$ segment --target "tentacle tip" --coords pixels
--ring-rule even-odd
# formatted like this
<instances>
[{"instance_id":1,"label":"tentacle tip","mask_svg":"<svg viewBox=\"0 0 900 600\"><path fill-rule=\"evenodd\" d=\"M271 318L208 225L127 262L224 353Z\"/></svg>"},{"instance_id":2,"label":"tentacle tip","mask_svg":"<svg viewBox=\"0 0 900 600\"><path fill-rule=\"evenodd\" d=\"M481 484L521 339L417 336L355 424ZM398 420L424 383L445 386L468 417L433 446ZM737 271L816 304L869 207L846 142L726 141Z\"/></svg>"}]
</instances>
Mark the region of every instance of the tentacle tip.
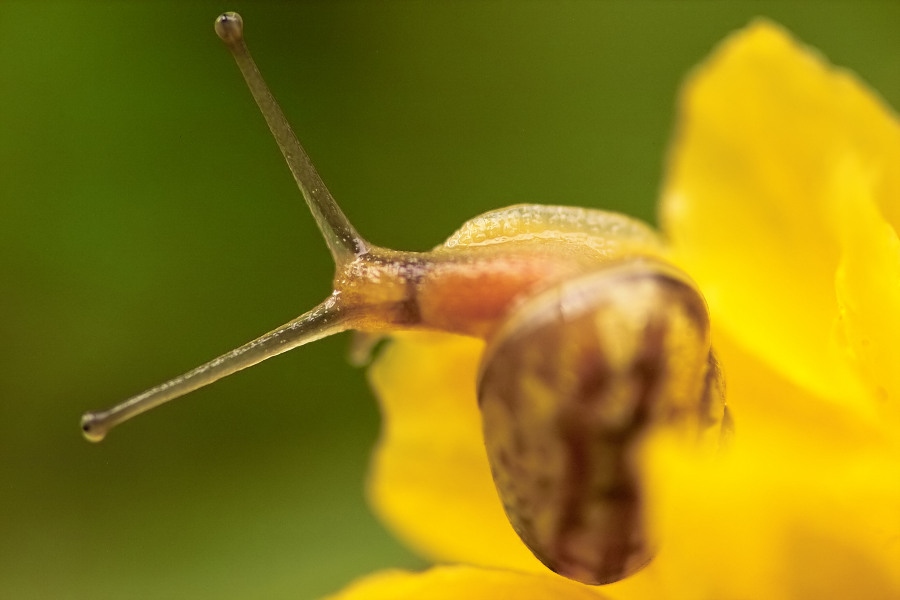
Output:
<instances>
[{"instance_id":1,"label":"tentacle tip","mask_svg":"<svg viewBox=\"0 0 900 600\"><path fill-rule=\"evenodd\" d=\"M226 12L217 17L215 24L215 30L217 34L226 44L231 45L238 43L243 40L243 21L241 16L235 12Z\"/></svg>"},{"instance_id":2,"label":"tentacle tip","mask_svg":"<svg viewBox=\"0 0 900 600\"><path fill-rule=\"evenodd\" d=\"M106 428L102 425L101 420L97 413L88 412L83 415L81 421L81 428L83 436L89 441L94 443L102 441L104 439L107 432Z\"/></svg>"}]
</instances>

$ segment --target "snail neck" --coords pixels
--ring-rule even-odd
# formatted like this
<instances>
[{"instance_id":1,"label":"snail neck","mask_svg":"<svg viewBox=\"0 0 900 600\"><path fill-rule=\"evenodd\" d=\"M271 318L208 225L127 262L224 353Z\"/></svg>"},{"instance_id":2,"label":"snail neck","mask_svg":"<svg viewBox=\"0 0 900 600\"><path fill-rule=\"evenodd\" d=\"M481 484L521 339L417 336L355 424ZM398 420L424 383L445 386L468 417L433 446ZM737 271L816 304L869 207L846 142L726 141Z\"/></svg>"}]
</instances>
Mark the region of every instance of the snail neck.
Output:
<instances>
[{"instance_id":1,"label":"snail neck","mask_svg":"<svg viewBox=\"0 0 900 600\"><path fill-rule=\"evenodd\" d=\"M338 268L333 287L353 316L353 328L361 331L376 332L400 329L423 329L484 338L489 338L512 308L524 297L586 270L581 260L563 260L552 254L538 254L530 250L493 247L476 249L465 252L404 252L375 247Z\"/></svg>"}]
</instances>

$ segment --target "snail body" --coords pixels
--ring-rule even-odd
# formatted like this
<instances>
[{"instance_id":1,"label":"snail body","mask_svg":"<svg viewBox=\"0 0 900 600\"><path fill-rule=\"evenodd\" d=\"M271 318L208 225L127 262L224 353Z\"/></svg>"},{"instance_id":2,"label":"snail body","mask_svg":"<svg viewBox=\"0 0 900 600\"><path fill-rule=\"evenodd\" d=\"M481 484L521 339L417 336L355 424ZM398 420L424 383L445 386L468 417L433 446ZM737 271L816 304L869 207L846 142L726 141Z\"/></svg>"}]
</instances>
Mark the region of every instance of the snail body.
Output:
<instances>
[{"instance_id":1,"label":"snail body","mask_svg":"<svg viewBox=\"0 0 900 600\"><path fill-rule=\"evenodd\" d=\"M374 334L410 329L441 331L483 338L486 344L477 382L473 382L482 416L485 447L498 494L514 529L537 557L552 570L583 583L602 584L621 579L650 561L654 548L643 519L643 486L636 456L645 437L659 427L677 427L700 440L718 432L726 418L721 376L710 347L708 309L691 279L666 262L664 247L651 227L621 214L573 207L521 205L490 211L469 221L431 252L405 252L374 246L358 234L325 187L260 76L244 44L241 17L228 12L216 21L216 31L232 52L324 236L336 264L332 295L312 310L241 347L105 411L87 413L81 421L85 436L98 442L114 426L138 414L292 348L347 329Z\"/></svg>"},{"instance_id":2,"label":"snail body","mask_svg":"<svg viewBox=\"0 0 900 600\"><path fill-rule=\"evenodd\" d=\"M405 328L427 329L488 338L517 302L555 284L626 258L662 256L663 248L654 231L639 221L617 213L573 207L524 204L490 211L468 221L442 244L430 252L414 253L371 247L368 252L338 267L333 284L343 303L385 307L389 311L380 322L368 322L370 330Z\"/></svg>"}]
</instances>

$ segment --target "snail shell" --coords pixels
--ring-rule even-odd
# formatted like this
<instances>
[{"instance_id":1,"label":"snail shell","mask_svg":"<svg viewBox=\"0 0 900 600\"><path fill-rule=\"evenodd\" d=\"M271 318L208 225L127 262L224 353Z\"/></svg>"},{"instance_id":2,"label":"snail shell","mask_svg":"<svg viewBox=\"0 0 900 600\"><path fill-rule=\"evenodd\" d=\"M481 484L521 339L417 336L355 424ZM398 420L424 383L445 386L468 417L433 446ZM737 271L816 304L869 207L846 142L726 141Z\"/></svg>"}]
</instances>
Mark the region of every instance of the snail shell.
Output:
<instances>
[{"instance_id":1,"label":"snail shell","mask_svg":"<svg viewBox=\"0 0 900 600\"><path fill-rule=\"evenodd\" d=\"M562 283L522 303L489 343L483 360L478 388L485 443L494 480L508 518L521 539L547 567L565 576L591 585L616 581L644 567L655 552L644 521L642 484L636 464L642 440L652 428L662 424L694 428L700 435L721 422L724 409L718 371L710 352L707 306L692 284L674 269L656 261L636 260L604 268Z\"/></svg>"}]
</instances>

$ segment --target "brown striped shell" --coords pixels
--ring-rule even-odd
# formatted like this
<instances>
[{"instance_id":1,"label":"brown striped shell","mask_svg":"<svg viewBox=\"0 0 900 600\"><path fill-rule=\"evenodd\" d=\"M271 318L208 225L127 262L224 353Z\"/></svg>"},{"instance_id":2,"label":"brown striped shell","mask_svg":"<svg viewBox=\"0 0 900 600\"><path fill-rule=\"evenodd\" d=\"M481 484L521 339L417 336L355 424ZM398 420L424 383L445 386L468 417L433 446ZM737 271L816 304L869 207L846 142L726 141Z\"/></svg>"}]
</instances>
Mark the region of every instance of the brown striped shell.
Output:
<instances>
[{"instance_id":1,"label":"brown striped shell","mask_svg":"<svg viewBox=\"0 0 900 600\"><path fill-rule=\"evenodd\" d=\"M687 428L701 435L717 431L725 412L718 369L711 355L706 304L693 285L677 271L657 261L641 259L611 265L560 284L522 303L491 339L483 359L478 389L485 441L493 477L507 515L522 540L547 567L567 577L592 585L616 581L642 568L654 555L654 541L649 538L644 518L642 480L634 462L642 440L655 427L664 424Z\"/></svg>"}]
</instances>

